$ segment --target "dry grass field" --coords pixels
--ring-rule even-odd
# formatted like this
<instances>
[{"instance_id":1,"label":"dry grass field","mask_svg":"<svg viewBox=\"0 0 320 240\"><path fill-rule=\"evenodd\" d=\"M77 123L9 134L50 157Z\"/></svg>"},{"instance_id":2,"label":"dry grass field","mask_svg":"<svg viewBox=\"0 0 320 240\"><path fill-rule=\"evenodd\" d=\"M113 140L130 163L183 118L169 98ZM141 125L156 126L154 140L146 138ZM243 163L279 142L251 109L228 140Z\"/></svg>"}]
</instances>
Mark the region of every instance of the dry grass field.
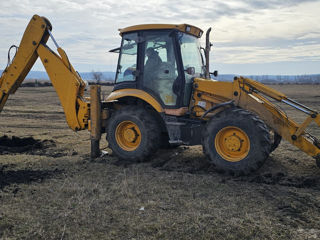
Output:
<instances>
[{"instance_id":1,"label":"dry grass field","mask_svg":"<svg viewBox=\"0 0 320 240\"><path fill-rule=\"evenodd\" d=\"M0 130L0 239L238 239L320 239L320 170L313 159L284 141L280 145L270 156L263 167L255 173L246 177L231 177L217 173L204 156L201 146L185 147L181 146L176 149L160 150L147 162L142 163L120 162L111 154L91 161L89 156L90 146L89 132L85 131L74 133L66 124L63 111L56 94L51 86L41 88L20 88L16 94L12 95L0 116L1 121ZM280 85L272 86L304 104L320 111L320 85ZM299 122L304 118L303 114L293 114L290 107L282 107ZM320 137L320 128L313 126L309 131ZM108 151L107 142L103 140L100 147ZM105 87L103 91L107 94L111 89Z\"/></svg>"}]
</instances>

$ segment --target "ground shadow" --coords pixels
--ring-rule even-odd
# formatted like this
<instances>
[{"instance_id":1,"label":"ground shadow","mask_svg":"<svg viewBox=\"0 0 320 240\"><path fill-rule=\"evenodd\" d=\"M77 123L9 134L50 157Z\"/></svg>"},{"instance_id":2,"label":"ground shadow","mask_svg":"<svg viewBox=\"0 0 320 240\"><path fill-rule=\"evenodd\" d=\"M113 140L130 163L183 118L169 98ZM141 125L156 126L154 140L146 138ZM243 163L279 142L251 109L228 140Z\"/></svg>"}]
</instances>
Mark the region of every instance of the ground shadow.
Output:
<instances>
[{"instance_id":1,"label":"ground shadow","mask_svg":"<svg viewBox=\"0 0 320 240\"><path fill-rule=\"evenodd\" d=\"M63 150L65 149L57 149L55 141L51 140L46 140L48 139L42 140L35 139L32 137L28 137L22 138L14 136L10 137L5 135L0 138L0 155L9 155L20 154L37 155L53 157L59 157L66 156L69 154ZM76 155L76 152L72 152L71 155Z\"/></svg>"},{"instance_id":2,"label":"ground shadow","mask_svg":"<svg viewBox=\"0 0 320 240\"><path fill-rule=\"evenodd\" d=\"M51 170L33 170L29 169L15 170L4 170L5 167L1 167L0 172L0 190L12 184L27 184L33 182L41 182L46 179L52 178L54 176L62 173L62 170L57 169Z\"/></svg>"},{"instance_id":3,"label":"ground shadow","mask_svg":"<svg viewBox=\"0 0 320 240\"><path fill-rule=\"evenodd\" d=\"M55 146L55 145L54 141L50 140L39 140L35 139L32 137L28 137L22 138L14 136L10 137L9 137L5 135L1 137L0 138L0 154L21 153L29 153L31 154L37 151L45 149L49 147L51 147Z\"/></svg>"}]
</instances>

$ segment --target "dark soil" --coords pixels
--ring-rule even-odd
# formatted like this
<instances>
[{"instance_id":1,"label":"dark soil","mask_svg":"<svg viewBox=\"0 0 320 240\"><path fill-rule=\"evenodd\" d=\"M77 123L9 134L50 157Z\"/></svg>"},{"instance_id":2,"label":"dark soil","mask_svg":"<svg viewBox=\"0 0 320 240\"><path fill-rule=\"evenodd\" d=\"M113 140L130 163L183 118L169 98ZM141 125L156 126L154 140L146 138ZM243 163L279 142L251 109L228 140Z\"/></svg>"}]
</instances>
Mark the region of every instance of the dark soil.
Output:
<instances>
[{"instance_id":1,"label":"dark soil","mask_svg":"<svg viewBox=\"0 0 320 240\"><path fill-rule=\"evenodd\" d=\"M0 137L0 155L9 154L17 154L21 153L33 155L43 155L53 157L60 157L70 155L69 153L64 152L64 149L57 149L56 146L55 141L51 140L38 140L31 137L20 138L15 136L9 137L6 135ZM70 154L75 155L78 153L74 151Z\"/></svg>"},{"instance_id":2,"label":"dark soil","mask_svg":"<svg viewBox=\"0 0 320 240\"><path fill-rule=\"evenodd\" d=\"M57 169L51 170L34 170L30 169L16 170L11 170L5 171L6 165L5 165L1 167L0 172L0 190L3 190L4 187L12 185L16 185L17 186L10 190L10 191L15 194L17 193L20 188L19 188L17 184L28 184L34 182L36 182L41 183L44 179L48 179L62 172L62 171Z\"/></svg>"},{"instance_id":3,"label":"dark soil","mask_svg":"<svg viewBox=\"0 0 320 240\"><path fill-rule=\"evenodd\" d=\"M17 153L28 153L33 154L36 150L40 149L44 149L49 147L53 147L55 146L54 141L50 140L42 140L44 141L34 139L33 137L20 138L15 136L9 137L7 135L3 135L5 136L0 137L0 154Z\"/></svg>"}]
</instances>

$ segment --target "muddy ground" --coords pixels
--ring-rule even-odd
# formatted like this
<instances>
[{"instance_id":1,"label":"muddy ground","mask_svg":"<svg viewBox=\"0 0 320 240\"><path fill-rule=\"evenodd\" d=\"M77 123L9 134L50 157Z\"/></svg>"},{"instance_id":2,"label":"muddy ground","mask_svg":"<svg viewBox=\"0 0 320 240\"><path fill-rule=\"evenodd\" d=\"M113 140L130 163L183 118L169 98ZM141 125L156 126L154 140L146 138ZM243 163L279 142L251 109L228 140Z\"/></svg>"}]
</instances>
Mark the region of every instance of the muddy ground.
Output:
<instances>
[{"instance_id":1,"label":"muddy ground","mask_svg":"<svg viewBox=\"0 0 320 240\"><path fill-rule=\"evenodd\" d=\"M89 133L85 131L75 133L68 128L57 95L51 87L42 88L21 88L10 98L1 115L0 138L0 239L320 239L320 171L316 166L314 160L286 142L282 142L277 150L272 153L264 166L258 172L246 177L232 177L218 174L203 155L201 146L187 147L160 151L146 163L119 162L112 154L90 161L89 155L90 147ZM320 85L283 85L274 87L295 99L320 111ZM281 106L298 121L302 121L304 114L294 114L289 108ZM309 131L320 137L320 129L313 126ZM104 139L100 146L105 150L110 152ZM110 92L110 88L104 88L104 93Z\"/></svg>"}]
</instances>

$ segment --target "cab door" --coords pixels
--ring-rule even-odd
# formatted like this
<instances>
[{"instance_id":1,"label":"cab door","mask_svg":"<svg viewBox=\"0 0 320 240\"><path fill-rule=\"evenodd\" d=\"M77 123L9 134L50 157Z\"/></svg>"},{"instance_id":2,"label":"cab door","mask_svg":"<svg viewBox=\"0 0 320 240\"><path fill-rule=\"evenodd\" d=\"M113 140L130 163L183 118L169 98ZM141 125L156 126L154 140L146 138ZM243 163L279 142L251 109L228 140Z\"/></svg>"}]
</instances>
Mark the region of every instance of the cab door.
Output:
<instances>
[{"instance_id":1,"label":"cab door","mask_svg":"<svg viewBox=\"0 0 320 240\"><path fill-rule=\"evenodd\" d=\"M149 92L160 100L165 107L172 108L179 107L179 99L180 95L177 87L181 81L181 74L179 71L176 50L174 45L175 41L174 35L169 34L173 32L164 30L155 32L147 31L144 34L144 41L142 55L144 56L143 61L142 84L142 88Z\"/></svg>"}]
</instances>

